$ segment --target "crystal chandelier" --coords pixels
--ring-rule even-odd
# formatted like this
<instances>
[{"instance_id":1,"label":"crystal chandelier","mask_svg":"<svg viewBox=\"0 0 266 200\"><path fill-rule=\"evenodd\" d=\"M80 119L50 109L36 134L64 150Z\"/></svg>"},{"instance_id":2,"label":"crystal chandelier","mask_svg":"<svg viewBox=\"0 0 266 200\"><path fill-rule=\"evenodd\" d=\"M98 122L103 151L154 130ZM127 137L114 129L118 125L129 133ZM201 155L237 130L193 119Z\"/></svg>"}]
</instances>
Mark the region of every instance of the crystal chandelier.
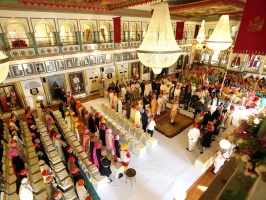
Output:
<instances>
[{"instance_id":1,"label":"crystal chandelier","mask_svg":"<svg viewBox=\"0 0 266 200\"><path fill-rule=\"evenodd\" d=\"M181 50L177 44L174 36L169 12L168 3L162 2L155 5L154 11L152 16L151 21L144 39L141 45L137 51L139 59L144 66L151 67L156 75L157 74L161 73L162 69L169 67L174 64L177 60L181 52Z\"/></svg>"},{"instance_id":2,"label":"crystal chandelier","mask_svg":"<svg viewBox=\"0 0 266 200\"><path fill-rule=\"evenodd\" d=\"M1 50L0 53L0 83L2 83L7 77L9 69L9 59Z\"/></svg>"},{"instance_id":3,"label":"crystal chandelier","mask_svg":"<svg viewBox=\"0 0 266 200\"><path fill-rule=\"evenodd\" d=\"M214 56L217 57L218 57L219 52L227 49L232 45L233 41L231 37L230 31L229 20L229 15L222 15L213 32L209 39L207 40L207 44L208 48L214 50Z\"/></svg>"},{"instance_id":4,"label":"crystal chandelier","mask_svg":"<svg viewBox=\"0 0 266 200\"><path fill-rule=\"evenodd\" d=\"M201 26L198 34L196 38L196 40L200 43L202 43L205 39L205 20L202 20Z\"/></svg>"}]
</instances>

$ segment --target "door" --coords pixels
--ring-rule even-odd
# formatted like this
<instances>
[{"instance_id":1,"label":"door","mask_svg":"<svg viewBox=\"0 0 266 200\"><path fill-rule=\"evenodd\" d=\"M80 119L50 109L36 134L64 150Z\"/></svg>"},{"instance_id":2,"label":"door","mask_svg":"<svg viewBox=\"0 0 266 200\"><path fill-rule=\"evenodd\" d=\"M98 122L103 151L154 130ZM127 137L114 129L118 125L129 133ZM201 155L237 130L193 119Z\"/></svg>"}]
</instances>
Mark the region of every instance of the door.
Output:
<instances>
[{"instance_id":1,"label":"door","mask_svg":"<svg viewBox=\"0 0 266 200\"><path fill-rule=\"evenodd\" d=\"M89 93L92 93L98 91L99 89L100 73L100 69L98 68L96 69L91 69L87 70L87 74L88 82Z\"/></svg>"}]
</instances>

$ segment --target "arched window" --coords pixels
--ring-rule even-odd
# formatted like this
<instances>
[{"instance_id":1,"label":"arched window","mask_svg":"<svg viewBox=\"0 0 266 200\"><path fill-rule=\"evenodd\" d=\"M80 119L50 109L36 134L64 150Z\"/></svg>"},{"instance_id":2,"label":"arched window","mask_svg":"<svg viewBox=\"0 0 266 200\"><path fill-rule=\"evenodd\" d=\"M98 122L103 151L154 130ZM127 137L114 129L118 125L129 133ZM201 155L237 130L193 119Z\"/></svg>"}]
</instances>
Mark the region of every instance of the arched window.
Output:
<instances>
[{"instance_id":1,"label":"arched window","mask_svg":"<svg viewBox=\"0 0 266 200\"><path fill-rule=\"evenodd\" d=\"M133 41L140 41L140 25L136 23L135 23L131 25L130 36L130 40Z\"/></svg>"},{"instance_id":2,"label":"arched window","mask_svg":"<svg viewBox=\"0 0 266 200\"><path fill-rule=\"evenodd\" d=\"M103 22L100 27L100 41L103 42L110 42L112 41L110 33L111 28L112 28L111 24L107 22Z\"/></svg>"},{"instance_id":3,"label":"arched window","mask_svg":"<svg viewBox=\"0 0 266 200\"><path fill-rule=\"evenodd\" d=\"M30 35L28 34L26 26L21 22L17 20L9 20L5 25L6 35L9 45L12 48L19 48L32 47L32 41Z\"/></svg>"},{"instance_id":4,"label":"arched window","mask_svg":"<svg viewBox=\"0 0 266 200\"><path fill-rule=\"evenodd\" d=\"M95 41L94 33L95 29L93 24L90 22L86 22L82 24L82 35L83 43L86 44L94 43Z\"/></svg>"},{"instance_id":5,"label":"arched window","mask_svg":"<svg viewBox=\"0 0 266 200\"><path fill-rule=\"evenodd\" d=\"M63 22L60 27L60 38L63 45L66 45L77 44L77 42L75 32L75 27L73 23L71 22L65 21L67 22Z\"/></svg>"},{"instance_id":6,"label":"arched window","mask_svg":"<svg viewBox=\"0 0 266 200\"><path fill-rule=\"evenodd\" d=\"M121 41L124 42L128 41L128 32L127 29L128 31L127 26L125 23L121 23Z\"/></svg>"},{"instance_id":7,"label":"arched window","mask_svg":"<svg viewBox=\"0 0 266 200\"><path fill-rule=\"evenodd\" d=\"M38 21L35 27L35 36L37 44L37 46L49 46L56 45L55 35L54 34L54 29L52 25L49 22L45 21Z\"/></svg>"}]
</instances>

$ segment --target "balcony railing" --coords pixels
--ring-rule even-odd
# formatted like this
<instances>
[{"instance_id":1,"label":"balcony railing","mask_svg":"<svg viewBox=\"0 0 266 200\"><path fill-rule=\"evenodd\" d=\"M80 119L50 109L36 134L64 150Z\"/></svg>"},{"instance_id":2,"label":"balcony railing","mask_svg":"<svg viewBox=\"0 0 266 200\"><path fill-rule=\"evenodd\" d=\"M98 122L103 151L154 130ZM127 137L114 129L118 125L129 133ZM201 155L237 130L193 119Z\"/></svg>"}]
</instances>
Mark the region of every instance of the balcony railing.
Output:
<instances>
[{"instance_id":1,"label":"balcony railing","mask_svg":"<svg viewBox=\"0 0 266 200\"><path fill-rule=\"evenodd\" d=\"M74 45L78 44L77 40L75 36L60 36L61 42L63 45Z\"/></svg>"},{"instance_id":2,"label":"balcony railing","mask_svg":"<svg viewBox=\"0 0 266 200\"><path fill-rule=\"evenodd\" d=\"M51 37L36 37L36 42L38 47L47 46L55 46L56 44L55 38Z\"/></svg>"},{"instance_id":3,"label":"balcony railing","mask_svg":"<svg viewBox=\"0 0 266 200\"><path fill-rule=\"evenodd\" d=\"M12 48L25 48L32 47L32 43L31 39L27 38L7 38L9 46Z\"/></svg>"}]
</instances>

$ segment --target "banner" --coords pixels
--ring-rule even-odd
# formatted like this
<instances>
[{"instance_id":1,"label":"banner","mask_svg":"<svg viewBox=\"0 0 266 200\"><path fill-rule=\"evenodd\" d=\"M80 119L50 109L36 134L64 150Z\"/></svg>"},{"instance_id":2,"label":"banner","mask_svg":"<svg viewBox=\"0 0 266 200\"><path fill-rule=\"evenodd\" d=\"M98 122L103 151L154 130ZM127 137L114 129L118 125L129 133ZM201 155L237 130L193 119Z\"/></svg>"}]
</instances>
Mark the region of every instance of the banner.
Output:
<instances>
[{"instance_id":1,"label":"banner","mask_svg":"<svg viewBox=\"0 0 266 200\"><path fill-rule=\"evenodd\" d=\"M113 18L113 22L114 36L114 43L121 43L121 17L115 17L117 18Z\"/></svg>"},{"instance_id":2,"label":"banner","mask_svg":"<svg viewBox=\"0 0 266 200\"><path fill-rule=\"evenodd\" d=\"M174 39L178 40L182 40L183 38L184 24L184 22L176 22L176 38Z\"/></svg>"},{"instance_id":3,"label":"banner","mask_svg":"<svg viewBox=\"0 0 266 200\"><path fill-rule=\"evenodd\" d=\"M254 0L247 0L246 2L245 9L243 15L236 42L234 49L235 54L236 53L241 53L254 54L259 55L266 54L266 36L265 38L266 32L266 11L265 0L256 0L254 3Z\"/></svg>"},{"instance_id":4,"label":"banner","mask_svg":"<svg viewBox=\"0 0 266 200\"><path fill-rule=\"evenodd\" d=\"M195 40L199 32L200 25L196 25L194 34L194 38Z\"/></svg>"}]
</instances>

